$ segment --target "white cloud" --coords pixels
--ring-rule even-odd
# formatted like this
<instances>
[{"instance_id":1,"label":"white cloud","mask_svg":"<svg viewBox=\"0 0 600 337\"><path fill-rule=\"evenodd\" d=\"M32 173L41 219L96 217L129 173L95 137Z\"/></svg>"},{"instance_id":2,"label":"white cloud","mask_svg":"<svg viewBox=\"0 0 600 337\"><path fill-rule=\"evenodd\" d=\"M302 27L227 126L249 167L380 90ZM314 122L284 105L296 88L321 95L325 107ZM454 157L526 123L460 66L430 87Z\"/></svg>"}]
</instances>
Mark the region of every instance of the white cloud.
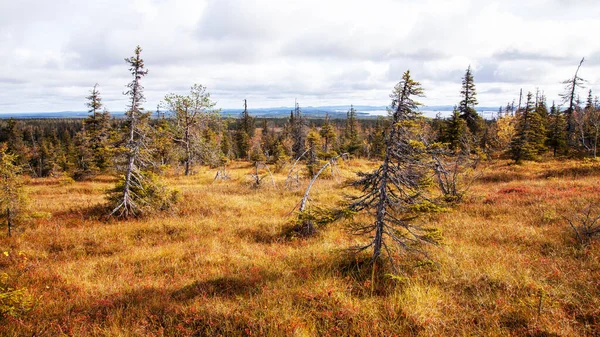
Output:
<instances>
[{"instance_id":1,"label":"white cloud","mask_svg":"<svg viewBox=\"0 0 600 337\"><path fill-rule=\"evenodd\" d=\"M560 81L571 76L582 55L588 58L581 73L592 89L600 83L600 42L593 32L600 31L600 3L592 0L506 0L412 1L404 0L348 1L206 0L139 0L128 2L113 0L86 2L71 0L23 0L0 2L0 112L84 110L86 96L94 83L99 83L108 109L122 111L127 103L122 93L129 78L124 58L130 56L138 43L144 48L143 56L150 73L144 80L148 108L152 108L169 92L187 92L193 83L205 84L220 107L239 107L245 97L255 107L290 105L296 97L302 105L353 104L385 105L389 103L388 94L403 72L409 67L415 79L423 83L427 97L421 101L429 105L456 104L459 99L461 77L469 63L474 70L480 105L493 106L504 104L517 96L519 90L544 90L550 100L557 99L562 87Z\"/></svg>"}]
</instances>

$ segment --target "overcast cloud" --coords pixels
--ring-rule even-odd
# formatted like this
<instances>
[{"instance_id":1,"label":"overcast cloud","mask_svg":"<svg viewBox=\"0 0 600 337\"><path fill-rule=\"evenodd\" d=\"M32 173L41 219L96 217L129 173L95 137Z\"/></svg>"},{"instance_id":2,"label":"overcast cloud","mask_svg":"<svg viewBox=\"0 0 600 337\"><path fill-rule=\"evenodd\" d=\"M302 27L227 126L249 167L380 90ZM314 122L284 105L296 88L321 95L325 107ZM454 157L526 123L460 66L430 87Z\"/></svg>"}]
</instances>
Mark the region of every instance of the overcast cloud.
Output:
<instances>
[{"instance_id":1,"label":"overcast cloud","mask_svg":"<svg viewBox=\"0 0 600 337\"><path fill-rule=\"evenodd\" d=\"M130 78L123 58L131 56L136 45L141 45L149 74L144 80L148 109L154 109L167 92L185 93L193 83L205 85L220 108L239 108L246 97L251 107L292 106L295 98L303 105L388 105L390 92L406 69L410 69L414 78L423 84L427 97L421 101L428 105L450 105L458 103L461 79L468 64L473 67L481 106L499 106L513 100L521 88L527 91L543 90L550 100L556 99L563 86L559 83L572 75L581 57L587 57L580 75L588 80L587 87L600 91L600 38L600 2L595 0L506 0L492 1L400 0L346 1L306 0L180 0L88 1L72 0L0 1L0 112L85 110L85 98L94 84L98 83L107 108L114 111L124 111L126 102L123 92Z\"/></svg>"}]
</instances>

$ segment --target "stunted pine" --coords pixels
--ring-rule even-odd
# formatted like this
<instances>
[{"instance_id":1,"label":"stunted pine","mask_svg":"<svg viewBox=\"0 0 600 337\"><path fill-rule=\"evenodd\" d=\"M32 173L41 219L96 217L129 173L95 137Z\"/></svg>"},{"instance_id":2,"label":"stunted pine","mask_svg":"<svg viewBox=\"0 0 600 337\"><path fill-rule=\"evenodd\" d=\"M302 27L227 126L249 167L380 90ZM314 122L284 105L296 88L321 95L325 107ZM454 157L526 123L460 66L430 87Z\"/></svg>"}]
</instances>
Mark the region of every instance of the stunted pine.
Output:
<instances>
[{"instance_id":1,"label":"stunted pine","mask_svg":"<svg viewBox=\"0 0 600 337\"><path fill-rule=\"evenodd\" d=\"M385 136L385 152L382 164L373 173L359 173L360 179L353 184L361 189L362 194L354 199L349 208L355 212L366 212L374 216L373 223L354 225L354 233L370 235L371 241L357 250L361 251L372 247L372 263L378 263L384 250L394 266L393 259L398 254L404 255L408 254L422 258L427 256L420 246L423 243L435 243L437 231L423 227L414 223L420 206L428 203L423 185L428 173L428 162L427 147L419 133L420 129L421 116L418 110L419 103L413 97L423 97L423 90L419 83L412 79L407 70L391 95L392 101L391 107L393 112L391 126Z\"/></svg>"}]
</instances>

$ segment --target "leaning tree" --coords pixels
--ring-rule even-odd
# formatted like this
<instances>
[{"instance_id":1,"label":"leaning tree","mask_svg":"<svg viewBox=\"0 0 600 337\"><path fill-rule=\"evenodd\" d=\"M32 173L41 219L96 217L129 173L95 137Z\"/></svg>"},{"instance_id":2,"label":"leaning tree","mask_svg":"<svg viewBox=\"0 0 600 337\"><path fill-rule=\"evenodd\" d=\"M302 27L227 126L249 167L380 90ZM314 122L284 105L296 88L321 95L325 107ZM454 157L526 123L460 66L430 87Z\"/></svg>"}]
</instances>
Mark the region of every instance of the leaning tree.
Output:
<instances>
[{"instance_id":1,"label":"leaning tree","mask_svg":"<svg viewBox=\"0 0 600 337\"><path fill-rule=\"evenodd\" d=\"M560 95L567 108L564 112L566 118L567 128L566 126L567 136L567 145L572 148L576 143L575 136L576 128L574 118L574 114L577 110L577 106L576 102L577 98L577 88L585 88L584 86L585 80L579 76L579 72L582 65L586 58L582 58L578 65L573 77L562 82L565 85L564 92Z\"/></svg>"},{"instance_id":2,"label":"leaning tree","mask_svg":"<svg viewBox=\"0 0 600 337\"><path fill-rule=\"evenodd\" d=\"M419 211L424 205L432 205L426 196L424 184L428 176L429 165L428 146L420 131L422 119L418 109L419 103L413 97L423 97L423 90L419 83L412 79L409 71L405 71L401 80L395 87L391 95L392 120L391 126L385 135L385 152L382 164L371 173L359 173L360 179L353 184L360 188L362 193L353 199L349 209L355 212L365 212L371 214L374 218L372 222L365 224L353 224L353 230L357 234L370 236L370 241L365 245L355 248L359 251L372 249L372 262L375 268L385 250L392 266L395 266L394 257L401 255L409 255L419 258L427 258L427 254L420 244L425 243L435 243L438 238L438 231L415 223Z\"/></svg>"}]
</instances>

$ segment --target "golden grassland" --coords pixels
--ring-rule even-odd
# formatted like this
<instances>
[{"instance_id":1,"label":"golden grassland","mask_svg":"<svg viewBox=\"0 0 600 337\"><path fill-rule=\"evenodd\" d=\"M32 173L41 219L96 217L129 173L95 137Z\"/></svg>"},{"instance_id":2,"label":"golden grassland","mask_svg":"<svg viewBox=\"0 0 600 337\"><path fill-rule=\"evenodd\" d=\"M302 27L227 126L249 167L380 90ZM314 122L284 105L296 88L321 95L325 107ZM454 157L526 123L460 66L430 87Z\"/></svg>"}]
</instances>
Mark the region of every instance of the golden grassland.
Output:
<instances>
[{"instance_id":1,"label":"golden grassland","mask_svg":"<svg viewBox=\"0 0 600 337\"><path fill-rule=\"evenodd\" d=\"M373 291L365 256L351 257L345 249L369 240L349 234L343 221L323 228L316 237L304 239L284 236L292 211L304 192L302 188L284 190L285 173L276 174L277 189L272 187L268 177L260 189L253 188L248 177L253 168L247 163L234 163L230 169L232 180L212 182L216 171L202 166L193 177L171 176L166 181L181 191L183 200L176 213L129 221L105 221L92 214L113 182L109 177L89 182L73 182L58 178L28 180L26 185L34 218L12 237L0 236L0 248L0 270L8 274L11 286L26 289L36 306L24 316L0 320L0 336L10 336L394 336L600 336L600 246L597 241L587 248L579 247L563 216L569 216L590 203L600 201L600 170L597 164L566 160L512 165L504 161L482 164L482 175L474 182L465 201L448 211L425 216L422 220L444 231L444 244L429 249L437 265L405 267L405 275L384 274ZM354 172L372 167L377 164L353 159L341 164L341 178L319 180L312 191L312 205L331 206L345 198L344 180L354 177ZM364 215L354 221L369 221Z\"/></svg>"}]
</instances>

